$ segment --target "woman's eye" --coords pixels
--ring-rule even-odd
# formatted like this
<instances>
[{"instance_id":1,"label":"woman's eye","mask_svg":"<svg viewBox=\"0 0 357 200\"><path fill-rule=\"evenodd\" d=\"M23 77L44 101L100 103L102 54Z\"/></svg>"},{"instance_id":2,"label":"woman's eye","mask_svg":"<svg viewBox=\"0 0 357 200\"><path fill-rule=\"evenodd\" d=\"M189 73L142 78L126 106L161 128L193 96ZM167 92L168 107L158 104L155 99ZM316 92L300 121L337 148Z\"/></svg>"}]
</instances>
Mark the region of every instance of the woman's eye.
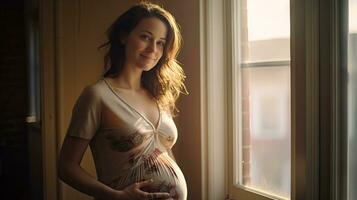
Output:
<instances>
[{"instance_id":1,"label":"woman's eye","mask_svg":"<svg viewBox=\"0 0 357 200\"><path fill-rule=\"evenodd\" d=\"M144 41L145 40L149 41L150 40L150 36L146 35L141 35L141 37Z\"/></svg>"},{"instance_id":2,"label":"woman's eye","mask_svg":"<svg viewBox=\"0 0 357 200\"><path fill-rule=\"evenodd\" d=\"M165 46L165 42L161 41L160 41L158 42L157 43L157 44L163 47Z\"/></svg>"}]
</instances>

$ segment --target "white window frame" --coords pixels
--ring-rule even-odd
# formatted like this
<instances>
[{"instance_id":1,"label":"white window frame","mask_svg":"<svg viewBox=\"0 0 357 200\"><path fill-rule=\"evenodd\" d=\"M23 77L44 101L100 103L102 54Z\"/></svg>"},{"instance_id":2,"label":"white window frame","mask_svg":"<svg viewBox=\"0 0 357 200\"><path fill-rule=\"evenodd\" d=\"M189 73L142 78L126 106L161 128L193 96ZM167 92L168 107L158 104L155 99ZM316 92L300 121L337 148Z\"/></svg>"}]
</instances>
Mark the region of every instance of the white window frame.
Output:
<instances>
[{"instance_id":1,"label":"white window frame","mask_svg":"<svg viewBox=\"0 0 357 200\"><path fill-rule=\"evenodd\" d=\"M228 193L231 198L238 196L243 199L247 199L270 200L268 199L284 200L285 198L274 195L249 187L241 185L234 185L233 183L238 179L244 175L240 167L235 165L242 162L243 151L235 144L242 145L242 134L241 101L242 103L241 94L236 93L241 86L241 69L244 68L265 67L286 66L290 67L291 63L290 60L274 60L243 63L240 57L241 53L240 46L240 29L239 25L241 20L239 5L240 0L232 0L227 2L226 8L227 10L227 21L230 25L230 31L227 30L227 38L231 38L231 41L227 41L227 48L231 51L228 51L227 59L229 60L228 69L230 76L230 81L228 84L230 88L229 91L228 105L233 109L228 109L229 127L229 148L228 152L229 158L229 183L228 185L229 189ZM239 122L237 124L233 122Z\"/></svg>"},{"instance_id":2,"label":"white window frame","mask_svg":"<svg viewBox=\"0 0 357 200\"><path fill-rule=\"evenodd\" d=\"M225 30L224 19L224 1L208 0L200 0L200 48L201 56L200 60L201 98L201 114L202 118L201 123L202 131L201 135L202 169L202 199L213 200L224 199L227 193L227 183L226 178L228 157L226 148L227 144L227 118L226 114L227 106L226 102L227 100L226 77L227 66L225 63L226 47L224 39Z\"/></svg>"},{"instance_id":3,"label":"white window frame","mask_svg":"<svg viewBox=\"0 0 357 200\"><path fill-rule=\"evenodd\" d=\"M240 45L240 28L238 24L240 23L241 19L238 7L240 1L232 0L226 9L230 9L228 19L230 19L231 28L230 35L233 41L227 44L232 44L231 49L230 57L231 63L230 67L231 71L231 90L231 101L229 103L233 108L229 114L231 120L229 120L231 123L229 127L231 128L230 133L231 137L229 146L230 158L231 162L229 165L230 178L229 181L229 194L231 198L236 198L238 197L244 199L257 199L261 200L276 199L282 199L257 190L239 185L234 184L235 180L243 175L241 171L236 171L239 167L235 165L242 160L242 153L240 149L236 144L242 145L242 135L241 124L237 124L233 123L237 121L240 123L242 121L240 113L241 113L241 107L240 103L235 102L241 102L240 95L235 91L238 91L237 87L239 88L241 83L240 83L239 79L241 79L240 68L247 67L258 67L262 66L283 65L290 65L290 61L275 61L265 62L243 63L239 55L241 54L239 49Z\"/></svg>"},{"instance_id":4,"label":"white window frame","mask_svg":"<svg viewBox=\"0 0 357 200\"><path fill-rule=\"evenodd\" d=\"M324 2L316 0L303 1L299 0L291 0L291 78L292 134L291 138L292 142L291 200L316 200L327 196L332 200L337 200L343 194L344 172L338 160L344 160L343 151L344 137L339 135L340 128L339 101L340 88L338 66L341 62L340 56L340 33L334 29L341 29L340 19L343 14L342 10L343 4L336 0L328 0ZM231 75L235 73L232 66L238 62L231 55L235 54L232 44L236 44L231 32L236 30L231 21L234 14L231 9L236 0L200 0L201 76L202 155L203 199L222 199L231 194L232 160L233 155L232 142L232 130L239 129L232 122L236 109L233 105L231 100L234 95L231 85L235 81ZM259 195L251 191L238 188L239 200L266 199L272 199L271 197ZM324 100L320 99L320 93L328 93L331 104L324 104ZM324 130L329 130L325 139L321 139L320 136ZM320 64L322 58L331 58L327 63ZM326 179L318 174L322 173L331 177ZM328 116L320 115L328 109ZM321 73L325 69L331 73ZM331 33L325 38L326 32ZM326 169L322 165L329 165ZM327 14L327 17L319 14ZM330 191L326 196L326 190ZM328 144L332 145L325 149ZM326 90L325 85L329 85Z\"/></svg>"}]
</instances>

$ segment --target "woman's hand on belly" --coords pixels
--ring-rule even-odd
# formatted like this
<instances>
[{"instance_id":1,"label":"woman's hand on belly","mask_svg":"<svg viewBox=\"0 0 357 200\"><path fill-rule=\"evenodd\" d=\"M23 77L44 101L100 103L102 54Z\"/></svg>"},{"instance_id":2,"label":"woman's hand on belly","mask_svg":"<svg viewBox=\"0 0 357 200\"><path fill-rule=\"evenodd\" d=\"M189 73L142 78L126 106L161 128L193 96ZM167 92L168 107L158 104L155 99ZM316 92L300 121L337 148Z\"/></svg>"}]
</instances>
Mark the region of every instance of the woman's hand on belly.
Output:
<instances>
[{"instance_id":1,"label":"woman's hand on belly","mask_svg":"<svg viewBox=\"0 0 357 200\"><path fill-rule=\"evenodd\" d=\"M163 200L170 199L170 193L160 192L151 193L143 191L142 188L151 186L153 182L152 178L151 180L142 181L142 182L135 183L126 187L126 188L121 191L122 193L121 197L120 198L119 196L117 200L143 200L158 199Z\"/></svg>"}]
</instances>

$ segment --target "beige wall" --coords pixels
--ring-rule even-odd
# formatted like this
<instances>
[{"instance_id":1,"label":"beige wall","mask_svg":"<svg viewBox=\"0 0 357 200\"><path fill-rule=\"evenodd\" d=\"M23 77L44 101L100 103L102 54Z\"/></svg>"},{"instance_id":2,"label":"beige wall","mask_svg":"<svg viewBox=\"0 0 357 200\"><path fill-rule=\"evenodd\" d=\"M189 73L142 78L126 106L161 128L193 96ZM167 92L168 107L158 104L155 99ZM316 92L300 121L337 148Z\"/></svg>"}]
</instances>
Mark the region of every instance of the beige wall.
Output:
<instances>
[{"instance_id":1,"label":"beige wall","mask_svg":"<svg viewBox=\"0 0 357 200\"><path fill-rule=\"evenodd\" d=\"M56 77L57 93L57 129L59 136L60 145L63 139L68 125L73 104L83 88L90 83L96 81L101 74L103 65L102 54L95 48L105 41L105 37L104 32L114 19L136 1L134 0L115 0L97 1L93 0L81 1L67 1L58 1L56 47L57 45ZM187 76L186 84L190 95L181 97L177 105L181 111L180 115L176 120L179 133L179 138L174 148L174 153L178 162L184 173L187 181L189 194L188 199L201 199L201 155L200 151L201 147L200 138L200 98L199 27L199 5L198 1L186 0L172 0L168 1L155 1L162 3L164 7L171 11L181 25L184 41L184 45L178 60L182 63ZM63 200L78 199L90 199L89 197L73 190L64 184L60 184L59 194ZM88 150L82 163L84 168L94 175L95 173L92 159Z\"/></svg>"}]
</instances>

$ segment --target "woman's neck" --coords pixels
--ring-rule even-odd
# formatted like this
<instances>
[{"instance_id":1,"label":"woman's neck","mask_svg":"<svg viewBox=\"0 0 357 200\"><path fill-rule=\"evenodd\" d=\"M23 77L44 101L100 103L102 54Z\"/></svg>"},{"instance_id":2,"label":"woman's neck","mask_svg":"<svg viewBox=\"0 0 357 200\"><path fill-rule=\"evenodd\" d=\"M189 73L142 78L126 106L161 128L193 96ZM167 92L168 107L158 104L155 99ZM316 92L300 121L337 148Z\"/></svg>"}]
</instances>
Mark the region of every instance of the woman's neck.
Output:
<instances>
[{"instance_id":1,"label":"woman's neck","mask_svg":"<svg viewBox=\"0 0 357 200\"><path fill-rule=\"evenodd\" d=\"M142 70L140 70L137 68L132 67L124 66L122 71L121 72L117 77L113 78L114 83L116 87L119 87L124 89L133 90L142 90L143 88L142 84L141 83Z\"/></svg>"}]
</instances>

